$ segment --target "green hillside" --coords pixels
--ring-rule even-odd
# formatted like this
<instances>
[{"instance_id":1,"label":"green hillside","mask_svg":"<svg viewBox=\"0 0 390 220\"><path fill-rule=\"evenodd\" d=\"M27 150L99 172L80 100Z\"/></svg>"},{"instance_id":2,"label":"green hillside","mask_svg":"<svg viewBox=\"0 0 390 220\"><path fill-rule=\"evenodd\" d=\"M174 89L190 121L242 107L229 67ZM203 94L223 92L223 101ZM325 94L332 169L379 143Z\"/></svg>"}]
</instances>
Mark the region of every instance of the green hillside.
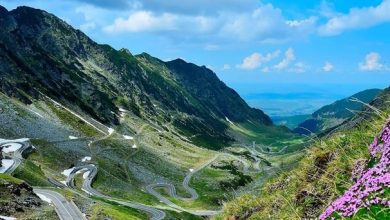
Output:
<instances>
[{"instance_id":1,"label":"green hillside","mask_svg":"<svg viewBox=\"0 0 390 220\"><path fill-rule=\"evenodd\" d=\"M371 106L344 123L338 131L316 141L306 150L305 155L296 167L286 172L281 172L267 183L255 194L246 194L239 197L234 201L226 203L224 213L219 215L213 219L311 219L318 218L331 203L346 192L358 179L357 169L368 169L381 162L370 154L371 149L370 145L387 122L390 112L388 103L390 99L390 89L387 89L372 102ZM385 219L389 217L388 208L380 204L359 208L352 219ZM385 183L382 197L388 198L388 190ZM381 195L382 191L378 193L374 191L368 198L375 195ZM341 213L331 216L340 218ZM362 161L366 165L361 168ZM384 158L389 156L383 153Z\"/></svg>"},{"instance_id":2,"label":"green hillside","mask_svg":"<svg viewBox=\"0 0 390 220\"><path fill-rule=\"evenodd\" d=\"M166 62L145 53L133 56L127 49L116 50L107 45L101 45L55 16L44 11L27 7L19 7L11 12L0 6L0 102L0 139L30 138L25 142L33 146L21 156L4 152L6 157L21 162L11 174L34 188L44 188L59 193L78 207L92 219L145 219L155 212L164 213L166 219L198 219L212 211L216 212L226 200L230 200L236 192L230 189L246 191L251 189L254 183L264 181L268 176L261 166L272 167L283 152L294 152L303 148L303 139L284 127L273 125L270 118L260 110L252 108L233 90L220 81L214 72L203 66L198 66L180 59ZM148 191L148 185L163 183L173 186L178 195L187 198L192 190L199 195L192 200L184 199L166 194L167 187L159 187L155 189L172 203L165 202ZM83 177L86 171L82 169L68 182L66 170L82 166L96 167L96 174L85 188L89 176ZM266 150L270 156L253 154L246 148L253 140L260 146L259 150ZM0 215L5 214L23 219L24 214L16 210L6 214L0 210ZM153 210L138 208L140 204ZM95 194L87 190L90 186Z\"/></svg>"},{"instance_id":3,"label":"green hillside","mask_svg":"<svg viewBox=\"0 0 390 220\"><path fill-rule=\"evenodd\" d=\"M294 130L295 133L307 135L313 133L318 133L335 127L339 125L349 118L350 118L357 114L364 108L366 104L370 103L382 90L378 89L369 89L357 93L347 98L339 100L329 105L324 106L318 110L313 113L310 118L304 121L297 126Z\"/></svg>"},{"instance_id":4,"label":"green hillside","mask_svg":"<svg viewBox=\"0 0 390 220\"><path fill-rule=\"evenodd\" d=\"M134 56L125 49L118 51L107 45L100 45L94 42L80 31L73 28L53 15L43 11L26 7L20 7L9 12L4 8L0 9L1 22L2 30L0 34L0 50L2 62L0 69L2 79L0 83L1 91L11 97L16 98L27 104L32 103L34 99L40 99L43 94L64 104L74 110L84 112L96 120L107 125L119 125L119 107L129 110L142 119L156 122L158 126L173 119L177 129L183 134L187 133L198 134L194 140L204 147L218 149L233 141L226 133L226 117L235 122L243 122L250 120L258 124L272 125L270 118L261 111L249 107L234 90L230 89L216 77L215 73L205 67L200 67L182 60L175 60L167 63L145 54ZM218 142L209 140L218 138Z\"/></svg>"}]
</instances>

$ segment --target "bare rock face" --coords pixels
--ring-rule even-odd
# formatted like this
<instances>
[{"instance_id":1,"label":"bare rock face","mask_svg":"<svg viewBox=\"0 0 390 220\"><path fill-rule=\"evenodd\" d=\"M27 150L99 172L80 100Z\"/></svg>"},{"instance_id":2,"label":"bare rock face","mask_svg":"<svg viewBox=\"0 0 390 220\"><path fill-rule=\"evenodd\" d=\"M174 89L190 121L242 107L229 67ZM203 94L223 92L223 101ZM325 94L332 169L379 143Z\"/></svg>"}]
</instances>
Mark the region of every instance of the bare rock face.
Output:
<instances>
[{"instance_id":1,"label":"bare rock face","mask_svg":"<svg viewBox=\"0 0 390 220\"><path fill-rule=\"evenodd\" d=\"M7 216L18 216L18 213L21 213L39 208L42 204L40 199L34 193L32 187L24 182L18 183L8 179L4 178L0 178L0 215Z\"/></svg>"}]
</instances>

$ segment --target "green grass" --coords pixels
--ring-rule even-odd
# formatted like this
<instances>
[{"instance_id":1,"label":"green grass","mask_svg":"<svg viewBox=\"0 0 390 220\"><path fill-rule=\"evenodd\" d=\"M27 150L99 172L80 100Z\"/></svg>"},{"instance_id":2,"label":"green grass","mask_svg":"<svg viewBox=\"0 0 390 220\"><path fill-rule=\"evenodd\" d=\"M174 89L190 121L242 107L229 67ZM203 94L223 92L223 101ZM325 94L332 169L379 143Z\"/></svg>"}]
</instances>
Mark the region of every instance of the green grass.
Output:
<instances>
[{"instance_id":1,"label":"green grass","mask_svg":"<svg viewBox=\"0 0 390 220\"><path fill-rule=\"evenodd\" d=\"M196 216L186 212L177 212L168 210L164 210L165 214L166 212L166 218L164 219L175 220L203 220L205 219L199 216Z\"/></svg>"},{"instance_id":2,"label":"green grass","mask_svg":"<svg viewBox=\"0 0 390 220\"><path fill-rule=\"evenodd\" d=\"M112 202L106 201L103 202L95 202L94 204L91 208L91 213L89 218L88 219L94 220L107 219L105 218L120 220L138 220L147 219L147 215L135 209L129 208Z\"/></svg>"},{"instance_id":3,"label":"green grass","mask_svg":"<svg viewBox=\"0 0 390 220\"><path fill-rule=\"evenodd\" d=\"M354 220L365 220L370 219L374 220L379 219L390 219L390 208L382 205L372 205L368 208L361 209L351 218Z\"/></svg>"},{"instance_id":4,"label":"green grass","mask_svg":"<svg viewBox=\"0 0 390 220\"><path fill-rule=\"evenodd\" d=\"M272 117L273 122L277 125L283 125L289 128L289 129L293 129L297 127L299 124L308 119L312 116L310 115L296 115L292 116L282 116Z\"/></svg>"},{"instance_id":5,"label":"green grass","mask_svg":"<svg viewBox=\"0 0 390 220\"><path fill-rule=\"evenodd\" d=\"M28 159L39 165L44 169L48 169L53 170L62 171L65 169L69 168L69 166L77 161L80 156L73 152L68 151L64 151L64 150L55 146L55 144L41 139L32 139L31 142L33 145L37 147L37 151L29 155Z\"/></svg>"},{"instance_id":6,"label":"green grass","mask_svg":"<svg viewBox=\"0 0 390 220\"><path fill-rule=\"evenodd\" d=\"M250 144L254 141L258 144L269 147L276 151L281 149L286 146L290 146L285 150L290 152L302 149L304 147L303 143L306 142L304 138L293 133L286 128L282 126L269 126L259 125L247 122L245 123L230 125L230 128L235 135L236 135L240 142Z\"/></svg>"},{"instance_id":7,"label":"green grass","mask_svg":"<svg viewBox=\"0 0 390 220\"><path fill-rule=\"evenodd\" d=\"M57 107L53 104L48 102L47 104L49 107L57 116L63 123L70 126L74 129L81 132L83 134L88 137L92 137L98 135L99 133L96 129L86 123L79 118L72 114L66 110L60 107Z\"/></svg>"},{"instance_id":8,"label":"green grass","mask_svg":"<svg viewBox=\"0 0 390 220\"><path fill-rule=\"evenodd\" d=\"M13 175L17 178L22 179L32 186L51 186L40 167L37 166L32 162L28 160L25 160L15 171Z\"/></svg>"},{"instance_id":9,"label":"green grass","mask_svg":"<svg viewBox=\"0 0 390 220\"><path fill-rule=\"evenodd\" d=\"M11 183L20 184L24 182L23 180L19 179L7 174L1 173L0 174L0 182L3 183Z\"/></svg>"},{"instance_id":10,"label":"green grass","mask_svg":"<svg viewBox=\"0 0 390 220\"><path fill-rule=\"evenodd\" d=\"M220 181L225 181L233 177L229 172L229 171L211 168L212 167L207 167L200 171L192 178L190 182L190 186L196 190L199 196L198 200L190 201L185 201L173 198L170 198L173 202L183 207L190 209L218 210L222 201L228 199L223 195L229 195L231 190L226 190L222 188L219 184Z\"/></svg>"},{"instance_id":11,"label":"green grass","mask_svg":"<svg viewBox=\"0 0 390 220\"><path fill-rule=\"evenodd\" d=\"M374 117L373 119L356 128L347 131L343 131L333 135L331 137L319 140L313 144L311 148L307 150L306 155L295 168L287 172L282 172L276 177L272 179L264 185L258 193L254 194L246 194L227 204L223 214L216 216L215 219L225 219L231 216L245 216L250 219L291 219L314 218L318 217L324 209L329 204L341 195L354 183L350 180L352 168L357 160L361 158L369 158L368 146L381 129L386 120L383 118ZM293 161L300 157L293 154L286 159ZM368 219L366 215L371 215L363 212L361 219ZM271 161L275 162L276 157ZM371 220L376 218L371 216Z\"/></svg>"}]
</instances>

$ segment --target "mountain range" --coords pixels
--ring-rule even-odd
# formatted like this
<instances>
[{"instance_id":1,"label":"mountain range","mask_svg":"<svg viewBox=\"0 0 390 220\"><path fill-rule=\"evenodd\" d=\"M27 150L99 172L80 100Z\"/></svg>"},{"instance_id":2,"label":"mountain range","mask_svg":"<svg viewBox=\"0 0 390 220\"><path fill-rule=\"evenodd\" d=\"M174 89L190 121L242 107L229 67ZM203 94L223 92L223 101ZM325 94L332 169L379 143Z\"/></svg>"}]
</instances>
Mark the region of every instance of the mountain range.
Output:
<instances>
[{"instance_id":1,"label":"mountain range","mask_svg":"<svg viewBox=\"0 0 390 220\"><path fill-rule=\"evenodd\" d=\"M316 138L297 135L285 126L274 125L269 117L262 110L250 107L235 91L222 82L211 69L179 59L163 61L146 53L135 55L125 48L118 50L108 45L98 44L86 35L52 14L41 10L23 6L10 11L0 5L0 218L37 219L153 219L191 220L210 219L308 219L332 215L337 217L343 204L333 208L332 201L339 203L354 184L377 184L379 181L366 180L363 172L371 173L376 167L386 178L388 167L388 123L390 90L368 90L320 109L311 115L316 129L312 132L321 132ZM382 189L386 182L372 194L363 195L364 199L375 196L372 206L354 210L359 218L388 219L386 209L381 206L389 189ZM380 181L388 179L380 177ZM367 146L374 137L372 144Z\"/></svg>"},{"instance_id":2,"label":"mountain range","mask_svg":"<svg viewBox=\"0 0 390 220\"><path fill-rule=\"evenodd\" d=\"M183 133L198 133L194 141L201 143L206 147L213 148L219 148L233 139L224 134L227 128L225 117L237 123L249 121L267 126L272 124L271 119L260 110L251 108L243 101L237 93L218 79L215 73L203 66L197 66L179 59L168 62L164 62L145 53L134 56L126 48L118 51L107 45L100 45L94 42L80 31L73 28L53 15L43 11L26 7L20 7L9 12L4 8L0 8L1 25L2 29L0 37L0 49L2 63L0 67L1 79L0 87L2 92L10 96L15 97L27 104L42 93L56 100L85 112L95 119L103 123L111 125L119 125L119 107L128 109L138 116L150 120L168 120L175 116L175 125ZM219 144L208 141L213 138L219 138Z\"/></svg>"},{"instance_id":3,"label":"mountain range","mask_svg":"<svg viewBox=\"0 0 390 220\"><path fill-rule=\"evenodd\" d=\"M362 110L368 104L379 94L383 91L380 89L369 89L357 93L351 96L337 101L331 104L322 107L313 113L312 113L310 118L305 120L297 126L294 130L295 133L307 135L313 133L318 133L335 127L341 124L346 120L352 117Z\"/></svg>"},{"instance_id":4,"label":"mountain range","mask_svg":"<svg viewBox=\"0 0 390 220\"><path fill-rule=\"evenodd\" d=\"M67 203L66 198L51 191L47 187L60 187L62 195L72 195L78 208L93 219L113 218L121 220L124 213L136 219L143 219L150 215L152 219L168 218L173 219L193 219L216 212L224 200L232 194L231 188L238 189L258 180L261 164L273 164L265 158L263 162L257 157L247 155L248 151L236 151L235 145L245 145L255 141L271 152L280 150L289 142L295 143L297 150L301 145L300 138L284 127L273 125L271 119L259 109L252 108L232 89L220 80L214 72L204 66L200 66L178 59L166 62L145 53L134 55L127 49L117 50L108 45L98 44L83 33L55 16L42 10L22 6L10 11L0 6L0 124L0 145L7 149L2 152L9 167L3 165L3 170L14 177L2 175L4 188L8 184L27 191L31 201L39 200L34 193ZM13 191L5 190L2 206L11 207L0 211L0 215L11 215L20 218L33 218L54 219L53 210L43 202L24 205L12 199ZM165 205L174 211L157 210L161 201L165 201ZM172 190L170 196L158 194L160 188ZM85 199L85 195L94 195L93 202ZM249 166L252 162L257 165L249 173ZM19 206L23 207L24 213L17 211ZM39 214L43 208L51 211ZM85 180L80 179L79 173L83 173ZM176 189L185 199L176 194ZM73 212L81 214L76 208Z\"/></svg>"}]
</instances>

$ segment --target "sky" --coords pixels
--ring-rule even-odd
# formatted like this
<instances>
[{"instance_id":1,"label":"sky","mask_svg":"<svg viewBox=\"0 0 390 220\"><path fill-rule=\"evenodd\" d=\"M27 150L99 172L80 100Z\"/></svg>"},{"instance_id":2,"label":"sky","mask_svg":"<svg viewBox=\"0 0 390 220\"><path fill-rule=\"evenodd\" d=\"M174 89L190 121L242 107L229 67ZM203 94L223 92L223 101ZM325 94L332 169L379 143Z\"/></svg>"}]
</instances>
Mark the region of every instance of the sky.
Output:
<instances>
[{"instance_id":1,"label":"sky","mask_svg":"<svg viewBox=\"0 0 390 220\"><path fill-rule=\"evenodd\" d=\"M163 0L66 0L58 1L36 0L0 0L0 4L11 10L21 5L25 5L45 10L56 15L87 34L98 43L109 44L117 49L127 48L134 54L146 52L163 60L170 60L178 58L200 65L204 65L216 72L220 79L243 95L267 93L305 93L314 91L333 94L333 99L352 94L366 88L384 88L390 85L390 0L298 0L294 1L280 0Z\"/></svg>"}]
</instances>

